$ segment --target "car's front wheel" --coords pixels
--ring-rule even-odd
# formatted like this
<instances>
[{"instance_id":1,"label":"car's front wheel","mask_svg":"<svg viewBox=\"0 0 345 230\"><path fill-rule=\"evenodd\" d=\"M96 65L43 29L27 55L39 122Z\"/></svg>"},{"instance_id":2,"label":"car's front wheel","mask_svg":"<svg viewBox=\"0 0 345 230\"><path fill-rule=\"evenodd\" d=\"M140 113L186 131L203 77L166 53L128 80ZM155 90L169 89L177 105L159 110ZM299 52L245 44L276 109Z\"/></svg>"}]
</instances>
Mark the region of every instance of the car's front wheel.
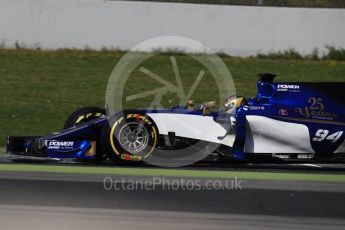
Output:
<instances>
[{"instance_id":1,"label":"car's front wheel","mask_svg":"<svg viewBox=\"0 0 345 230\"><path fill-rule=\"evenodd\" d=\"M102 108L96 107L84 107L75 111L71 114L70 114L66 120L63 128L66 129L89 121L94 120L104 115L106 115L106 110Z\"/></svg>"},{"instance_id":2,"label":"car's front wheel","mask_svg":"<svg viewBox=\"0 0 345 230\"><path fill-rule=\"evenodd\" d=\"M101 116L106 115L106 110L102 108L96 107L83 107L70 114L66 120L64 125L64 129L66 129L83 124L83 123L91 121L100 118ZM106 156L100 147L97 144L96 149L96 155L94 159L77 159L77 161L82 162L94 163L98 163L103 161L107 158Z\"/></svg>"},{"instance_id":3,"label":"car's front wheel","mask_svg":"<svg viewBox=\"0 0 345 230\"><path fill-rule=\"evenodd\" d=\"M141 165L145 159L151 155L157 146L158 136L158 131L153 121L148 116L135 112L126 112L123 116L110 118L108 123L103 128L102 133L102 137L104 149L110 159L116 163L122 165Z\"/></svg>"}]
</instances>

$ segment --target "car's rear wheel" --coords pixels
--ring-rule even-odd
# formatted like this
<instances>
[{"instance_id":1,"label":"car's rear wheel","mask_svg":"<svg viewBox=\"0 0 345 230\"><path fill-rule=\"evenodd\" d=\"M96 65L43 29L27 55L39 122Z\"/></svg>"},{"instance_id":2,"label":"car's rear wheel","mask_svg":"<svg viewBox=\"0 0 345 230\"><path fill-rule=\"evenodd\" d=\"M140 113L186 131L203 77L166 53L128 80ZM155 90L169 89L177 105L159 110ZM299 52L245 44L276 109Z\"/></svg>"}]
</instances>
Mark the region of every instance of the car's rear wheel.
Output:
<instances>
[{"instance_id":1,"label":"car's rear wheel","mask_svg":"<svg viewBox=\"0 0 345 230\"><path fill-rule=\"evenodd\" d=\"M86 122L88 122L96 119L102 117L100 116L106 115L106 110L102 108L96 107L84 107L79 109L74 112L67 118L65 123L64 125L64 129L71 128L71 127L80 125ZM105 153L103 152L101 147L97 145L96 148L96 157L93 159L78 159L76 160L80 162L97 163L103 161L107 158Z\"/></svg>"},{"instance_id":2,"label":"car's rear wheel","mask_svg":"<svg viewBox=\"0 0 345 230\"><path fill-rule=\"evenodd\" d=\"M102 137L104 149L110 159L116 163L122 165L141 165L145 159L151 155L157 146L158 136L157 128L152 120L148 116L134 112L127 112L122 116L109 119L109 123L104 126L102 132Z\"/></svg>"}]
</instances>

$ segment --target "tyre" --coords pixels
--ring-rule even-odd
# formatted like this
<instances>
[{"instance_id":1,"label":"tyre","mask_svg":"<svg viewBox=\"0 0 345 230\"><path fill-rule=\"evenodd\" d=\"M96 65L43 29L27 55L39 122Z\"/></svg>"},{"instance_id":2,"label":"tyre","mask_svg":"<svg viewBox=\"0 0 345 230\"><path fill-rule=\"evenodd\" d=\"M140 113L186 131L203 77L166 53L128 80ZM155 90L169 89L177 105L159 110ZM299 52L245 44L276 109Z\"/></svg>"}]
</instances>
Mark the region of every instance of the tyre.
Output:
<instances>
[{"instance_id":1,"label":"tyre","mask_svg":"<svg viewBox=\"0 0 345 230\"><path fill-rule=\"evenodd\" d=\"M98 118L102 116L102 115L106 115L106 110L98 107L84 107L77 110L70 115L67 119L64 125L64 129L70 128L81 124ZM103 152L101 147L97 144L96 155L97 153L96 158L92 159L76 159L76 161L81 162L94 163L98 163L103 161L107 158L105 153Z\"/></svg>"},{"instance_id":2,"label":"tyre","mask_svg":"<svg viewBox=\"0 0 345 230\"><path fill-rule=\"evenodd\" d=\"M102 115L106 115L106 110L98 107L84 107L77 110L70 115L65 122L65 123L63 128L66 129L83 123L86 122L96 119L102 116Z\"/></svg>"},{"instance_id":3,"label":"tyre","mask_svg":"<svg viewBox=\"0 0 345 230\"><path fill-rule=\"evenodd\" d=\"M104 125L102 132L102 138L104 150L112 161L120 165L138 165L142 164L144 159L150 156L157 147L158 139L158 130L151 118L146 115L140 114L134 111L135 112L124 112L123 116L114 117L109 120L109 125Z\"/></svg>"}]
</instances>

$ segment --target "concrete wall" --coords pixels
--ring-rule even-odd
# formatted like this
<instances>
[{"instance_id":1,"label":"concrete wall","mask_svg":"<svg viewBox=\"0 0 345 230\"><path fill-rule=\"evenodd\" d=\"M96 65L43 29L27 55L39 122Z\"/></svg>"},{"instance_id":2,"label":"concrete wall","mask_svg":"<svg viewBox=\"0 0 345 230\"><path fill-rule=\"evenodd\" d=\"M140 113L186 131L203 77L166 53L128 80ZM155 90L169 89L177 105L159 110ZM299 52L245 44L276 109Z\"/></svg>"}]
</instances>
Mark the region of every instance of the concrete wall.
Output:
<instances>
[{"instance_id":1,"label":"concrete wall","mask_svg":"<svg viewBox=\"0 0 345 230\"><path fill-rule=\"evenodd\" d=\"M138 43L150 38L165 35L174 35L185 36L199 41L215 50L237 55L245 56L263 52L282 50L293 48L303 53L310 53L314 47L323 50L325 45L332 45L338 47L345 47L345 10L339 9L280 8L212 5L201 5L170 3L159 3L93 0L0 0L0 46L14 47L16 42L29 48L40 47L46 49L69 48L83 48L87 46L94 49L101 49L102 47L128 49Z\"/></svg>"}]
</instances>

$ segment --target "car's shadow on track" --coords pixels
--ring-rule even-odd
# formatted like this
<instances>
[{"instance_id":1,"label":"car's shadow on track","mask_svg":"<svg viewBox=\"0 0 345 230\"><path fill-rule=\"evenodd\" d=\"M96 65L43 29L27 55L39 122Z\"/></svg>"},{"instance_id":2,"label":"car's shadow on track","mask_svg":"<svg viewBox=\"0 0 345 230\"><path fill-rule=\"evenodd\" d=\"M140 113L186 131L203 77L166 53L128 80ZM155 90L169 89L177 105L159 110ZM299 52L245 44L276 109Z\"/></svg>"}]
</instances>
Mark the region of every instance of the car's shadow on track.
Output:
<instances>
[{"instance_id":1,"label":"car's shadow on track","mask_svg":"<svg viewBox=\"0 0 345 230\"><path fill-rule=\"evenodd\" d=\"M194 164L190 166L181 167L178 169L193 170L201 170L220 171L218 170L231 171L235 170L238 171L245 171L286 172L294 172L298 171L303 172L309 172L313 173L315 172L332 173L337 172L341 173L345 173L345 163L337 163L333 162L327 163L322 163L290 162L284 162L276 160L264 160L266 161L259 160L261 161L247 162L237 162L233 161L221 162L202 162ZM36 158L26 158L20 157L14 158L9 155L7 157L3 156L0 159L0 163L4 164L19 163L27 164L50 165L79 166L109 167L124 167L126 166L121 166L114 164L111 160L106 160L100 163L94 163L85 161L71 160L48 159ZM145 164L139 167L143 168L160 168L153 165Z\"/></svg>"}]
</instances>

